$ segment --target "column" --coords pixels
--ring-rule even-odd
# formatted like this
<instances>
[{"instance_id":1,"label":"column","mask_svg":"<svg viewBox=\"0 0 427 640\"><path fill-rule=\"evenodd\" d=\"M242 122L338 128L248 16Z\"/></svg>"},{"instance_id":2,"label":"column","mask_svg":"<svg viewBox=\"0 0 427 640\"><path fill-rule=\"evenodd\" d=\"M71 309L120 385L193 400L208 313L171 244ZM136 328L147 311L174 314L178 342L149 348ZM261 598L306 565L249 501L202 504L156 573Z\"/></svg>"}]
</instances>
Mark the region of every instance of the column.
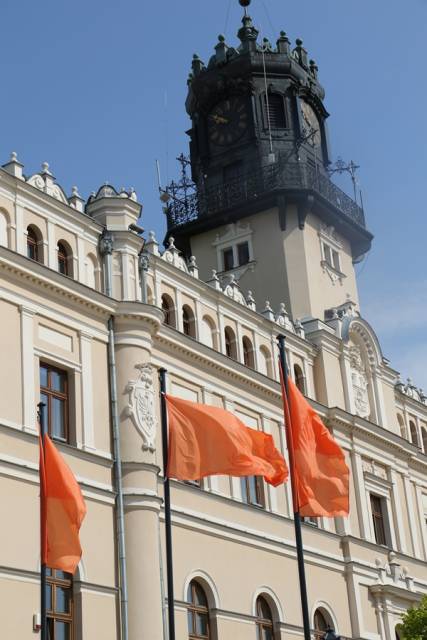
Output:
<instances>
[{"instance_id":1,"label":"column","mask_svg":"<svg viewBox=\"0 0 427 640\"><path fill-rule=\"evenodd\" d=\"M21 254L25 255L27 254L26 243L26 230L24 230L24 210L22 206L16 203L15 206L16 230L16 251Z\"/></svg>"},{"instance_id":2,"label":"column","mask_svg":"<svg viewBox=\"0 0 427 640\"><path fill-rule=\"evenodd\" d=\"M241 481L240 477L230 477L230 491L231 497L237 500L242 501L242 492ZM225 400L224 405L225 410L234 413L234 402L227 400Z\"/></svg>"},{"instance_id":3,"label":"column","mask_svg":"<svg viewBox=\"0 0 427 640\"><path fill-rule=\"evenodd\" d=\"M175 297L175 310L176 324L176 328L181 332L183 332L183 327L182 302L182 298L181 291L177 289L176 288Z\"/></svg>"},{"instance_id":4,"label":"column","mask_svg":"<svg viewBox=\"0 0 427 640\"><path fill-rule=\"evenodd\" d=\"M278 489L267 483L264 484L267 489L269 500L269 506L271 511L275 513L279 513L278 504L278 499L277 495ZM265 418L267 417L262 413L261 418L262 431L266 433L271 435L271 427L270 422ZM280 445L277 447L280 448Z\"/></svg>"},{"instance_id":5,"label":"column","mask_svg":"<svg viewBox=\"0 0 427 640\"><path fill-rule=\"evenodd\" d=\"M45 242L43 243L45 248L47 251L47 261L45 257L44 263L50 268L56 271L58 267L57 256L57 245L55 235L55 225L52 221L48 220L47 223L47 247Z\"/></svg>"},{"instance_id":6,"label":"column","mask_svg":"<svg viewBox=\"0 0 427 640\"><path fill-rule=\"evenodd\" d=\"M242 328L240 323L236 321L236 342L237 342L236 346L237 360L242 363L244 363L243 352L243 346L242 342L243 338L242 333Z\"/></svg>"},{"instance_id":7,"label":"column","mask_svg":"<svg viewBox=\"0 0 427 640\"><path fill-rule=\"evenodd\" d=\"M77 255L78 265L77 278L81 283L86 284L86 276L85 261L86 257L85 252L85 245L83 237L79 236L77 238Z\"/></svg>"},{"instance_id":8,"label":"column","mask_svg":"<svg viewBox=\"0 0 427 640\"><path fill-rule=\"evenodd\" d=\"M306 385L306 391L307 397L315 400L316 398L314 387L314 382L313 363L312 361L308 361L305 357L303 361L304 369L304 373Z\"/></svg>"},{"instance_id":9,"label":"column","mask_svg":"<svg viewBox=\"0 0 427 640\"><path fill-rule=\"evenodd\" d=\"M404 484L405 496L407 504L407 508L409 521L409 527L411 536L411 540L413 548L413 553L415 557L420 557L420 546L418 534L418 524L415 517L415 507L413 497L413 487L412 483L408 474L403 475Z\"/></svg>"},{"instance_id":10,"label":"column","mask_svg":"<svg viewBox=\"0 0 427 640\"><path fill-rule=\"evenodd\" d=\"M351 371L350 362L347 353L348 349L344 348L340 355L340 364L342 379L346 409L350 413L354 415L356 411L354 403L353 392L351 380Z\"/></svg>"},{"instance_id":11,"label":"column","mask_svg":"<svg viewBox=\"0 0 427 640\"><path fill-rule=\"evenodd\" d=\"M421 489L419 485L415 485L417 508L418 518L420 522L421 533L421 537L422 545L424 553L424 558L427 559L427 531L425 519L423 500L422 493Z\"/></svg>"},{"instance_id":12,"label":"column","mask_svg":"<svg viewBox=\"0 0 427 640\"><path fill-rule=\"evenodd\" d=\"M272 378L276 380L280 380L280 376L278 366L278 355L279 353L277 343L277 335L273 334L271 337L271 358Z\"/></svg>"},{"instance_id":13,"label":"column","mask_svg":"<svg viewBox=\"0 0 427 640\"><path fill-rule=\"evenodd\" d=\"M210 491L214 493L220 493L219 488L219 480L218 476L209 476L206 480L207 486ZM206 387L202 387L202 404L212 404L211 400L211 396L212 390Z\"/></svg>"},{"instance_id":14,"label":"column","mask_svg":"<svg viewBox=\"0 0 427 640\"><path fill-rule=\"evenodd\" d=\"M369 519L369 512L367 503L366 494L363 471L361 455L353 450L351 453L351 461L353 473L356 500L360 530L360 535L362 539L370 540L371 538L370 532L371 530Z\"/></svg>"},{"instance_id":15,"label":"column","mask_svg":"<svg viewBox=\"0 0 427 640\"><path fill-rule=\"evenodd\" d=\"M382 385L382 380L376 371L372 371L372 382L374 391L377 417L377 421L380 426L385 426L386 422L385 406Z\"/></svg>"},{"instance_id":16,"label":"column","mask_svg":"<svg viewBox=\"0 0 427 640\"><path fill-rule=\"evenodd\" d=\"M394 469L390 468L389 471L389 478L392 484L392 490L391 497L394 526L396 537L397 549L403 553L407 553L407 545L404 527L400 522L402 512L403 514L399 491L398 482L399 475Z\"/></svg>"},{"instance_id":17,"label":"column","mask_svg":"<svg viewBox=\"0 0 427 640\"><path fill-rule=\"evenodd\" d=\"M81 364L82 369L81 376L82 415L83 425L83 450L95 451L93 416L93 381L92 358L92 336L84 332L80 332L80 342Z\"/></svg>"},{"instance_id":18,"label":"column","mask_svg":"<svg viewBox=\"0 0 427 640\"><path fill-rule=\"evenodd\" d=\"M200 302L197 298L195 301L195 339L199 341L200 339L200 327L201 317L202 315Z\"/></svg>"},{"instance_id":19,"label":"column","mask_svg":"<svg viewBox=\"0 0 427 640\"><path fill-rule=\"evenodd\" d=\"M20 306L21 318L21 352L22 374L22 392L23 414L23 430L33 433L37 433L36 422L36 404L39 400L39 393L36 397L35 382L35 368L34 345L34 322L35 310L27 307Z\"/></svg>"},{"instance_id":20,"label":"column","mask_svg":"<svg viewBox=\"0 0 427 640\"><path fill-rule=\"evenodd\" d=\"M120 425L120 440L123 475L123 488L125 512L125 533L127 568L129 629L129 640L140 640L144 638L163 639L163 605L161 575L161 551L159 530L162 504L162 496L158 489L163 485L158 479L162 462L159 387L157 370L150 365L153 335L159 330L163 317L162 312L157 307L144 307L144 311L137 317L118 316L115 320L115 343L117 378L118 410Z\"/></svg>"},{"instance_id":21,"label":"column","mask_svg":"<svg viewBox=\"0 0 427 640\"><path fill-rule=\"evenodd\" d=\"M217 309L218 316L219 332L218 349L221 353L225 354L226 351L225 348L224 323L224 317L218 305L218 311Z\"/></svg>"}]
</instances>

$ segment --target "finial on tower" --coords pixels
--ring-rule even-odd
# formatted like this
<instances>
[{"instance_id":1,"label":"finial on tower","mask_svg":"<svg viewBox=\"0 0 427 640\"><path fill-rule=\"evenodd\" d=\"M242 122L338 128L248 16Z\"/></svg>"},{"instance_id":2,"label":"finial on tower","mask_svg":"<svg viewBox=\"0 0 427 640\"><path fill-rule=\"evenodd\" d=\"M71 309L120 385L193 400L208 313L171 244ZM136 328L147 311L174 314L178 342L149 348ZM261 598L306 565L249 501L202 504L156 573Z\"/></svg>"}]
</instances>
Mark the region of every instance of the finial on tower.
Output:
<instances>
[{"instance_id":1,"label":"finial on tower","mask_svg":"<svg viewBox=\"0 0 427 640\"><path fill-rule=\"evenodd\" d=\"M251 1L252 0L239 0L239 4L243 7L244 7L244 12L246 16L247 14L247 7L250 5Z\"/></svg>"}]
</instances>

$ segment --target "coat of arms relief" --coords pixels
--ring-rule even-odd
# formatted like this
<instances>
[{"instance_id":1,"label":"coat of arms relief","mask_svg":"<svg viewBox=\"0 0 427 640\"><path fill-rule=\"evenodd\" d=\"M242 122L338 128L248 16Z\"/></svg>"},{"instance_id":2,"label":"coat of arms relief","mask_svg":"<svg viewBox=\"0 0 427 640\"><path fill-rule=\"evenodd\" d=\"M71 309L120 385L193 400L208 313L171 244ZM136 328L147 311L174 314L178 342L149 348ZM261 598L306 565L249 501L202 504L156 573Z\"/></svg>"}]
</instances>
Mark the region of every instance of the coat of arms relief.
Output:
<instances>
[{"instance_id":1,"label":"coat of arms relief","mask_svg":"<svg viewBox=\"0 0 427 640\"><path fill-rule=\"evenodd\" d=\"M356 414L361 417L367 418L370 414L370 405L368 389L369 385L365 365L363 361L361 349L357 345L353 344L350 347L350 363L352 384Z\"/></svg>"},{"instance_id":2,"label":"coat of arms relief","mask_svg":"<svg viewBox=\"0 0 427 640\"><path fill-rule=\"evenodd\" d=\"M152 366L148 364L138 364L134 366L138 372L138 376L136 380L129 381L126 387L126 391L129 395L127 414L132 420L143 440L143 450L147 450L151 452L155 452L155 442L157 427L157 421L155 409Z\"/></svg>"}]
</instances>

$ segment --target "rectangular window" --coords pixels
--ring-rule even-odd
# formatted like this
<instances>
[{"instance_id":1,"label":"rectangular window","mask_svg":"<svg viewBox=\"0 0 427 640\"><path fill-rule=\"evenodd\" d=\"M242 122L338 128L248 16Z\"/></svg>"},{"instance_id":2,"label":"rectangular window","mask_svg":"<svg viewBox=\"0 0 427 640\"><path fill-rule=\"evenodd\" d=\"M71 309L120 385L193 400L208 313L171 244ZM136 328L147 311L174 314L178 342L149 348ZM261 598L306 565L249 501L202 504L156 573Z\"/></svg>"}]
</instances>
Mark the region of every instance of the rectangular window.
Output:
<instances>
[{"instance_id":1,"label":"rectangular window","mask_svg":"<svg viewBox=\"0 0 427 640\"><path fill-rule=\"evenodd\" d=\"M224 249L223 252L223 268L225 272L234 268L234 263L233 250L230 246L230 248Z\"/></svg>"},{"instance_id":2,"label":"rectangular window","mask_svg":"<svg viewBox=\"0 0 427 640\"><path fill-rule=\"evenodd\" d=\"M319 526L318 519L319 518L313 517L301 517L302 522L303 522L312 526L318 527Z\"/></svg>"},{"instance_id":3,"label":"rectangular window","mask_svg":"<svg viewBox=\"0 0 427 640\"><path fill-rule=\"evenodd\" d=\"M331 249L328 245L324 244L323 246L324 258L325 262L329 265L332 266L332 260Z\"/></svg>"},{"instance_id":4,"label":"rectangular window","mask_svg":"<svg viewBox=\"0 0 427 640\"><path fill-rule=\"evenodd\" d=\"M248 242L244 242L237 245L238 255L238 262L239 266L247 264L250 260L249 251L249 246Z\"/></svg>"},{"instance_id":5,"label":"rectangular window","mask_svg":"<svg viewBox=\"0 0 427 640\"><path fill-rule=\"evenodd\" d=\"M71 640L73 636L73 590L72 575L60 571L47 568L46 590L48 633L49 640Z\"/></svg>"},{"instance_id":6,"label":"rectangular window","mask_svg":"<svg viewBox=\"0 0 427 640\"><path fill-rule=\"evenodd\" d=\"M385 546L387 545L387 541L385 525L385 510L384 499L374 494L370 494L370 499L372 514L375 539L377 544Z\"/></svg>"},{"instance_id":7,"label":"rectangular window","mask_svg":"<svg viewBox=\"0 0 427 640\"><path fill-rule=\"evenodd\" d=\"M339 254L336 250L332 249L329 245L324 243L323 248L324 259L327 264L331 267L337 271L341 271L340 267L340 263Z\"/></svg>"},{"instance_id":8,"label":"rectangular window","mask_svg":"<svg viewBox=\"0 0 427 640\"><path fill-rule=\"evenodd\" d=\"M258 476L250 476L246 477L242 477L241 480L242 492L242 496L243 502L260 507L265 507L265 501L264 486L262 477Z\"/></svg>"},{"instance_id":9,"label":"rectangular window","mask_svg":"<svg viewBox=\"0 0 427 640\"><path fill-rule=\"evenodd\" d=\"M333 267L338 271L340 271L340 268L339 255L337 251L332 250Z\"/></svg>"},{"instance_id":10,"label":"rectangular window","mask_svg":"<svg viewBox=\"0 0 427 640\"><path fill-rule=\"evenodd\" d=\"M52 438L66 442L68 439L68 373L52 366L40 362L40 401L45 404L44 415L44 425L48 433Z\"/></svg>"}]
</instances>

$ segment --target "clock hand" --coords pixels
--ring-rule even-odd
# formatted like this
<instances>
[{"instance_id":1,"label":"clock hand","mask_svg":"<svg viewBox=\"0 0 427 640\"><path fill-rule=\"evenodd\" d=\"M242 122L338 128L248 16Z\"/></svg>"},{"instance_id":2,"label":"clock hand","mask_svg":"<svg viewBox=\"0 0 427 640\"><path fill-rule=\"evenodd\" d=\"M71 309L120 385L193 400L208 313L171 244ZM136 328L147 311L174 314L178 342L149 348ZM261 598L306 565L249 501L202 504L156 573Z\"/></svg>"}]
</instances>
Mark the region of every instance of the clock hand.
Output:
<instances>
[{"instance_id":1,"label":"clock hand","mask_svg":"<svg viewBox=\"0 0 427 640\"><path fill-rule=\"evenodd\" d=\"M214 114L210 116L214 121L217 124L228 124L229 120L228 119L223 117L216 114Z\"/></svg>"}]
</instances>

